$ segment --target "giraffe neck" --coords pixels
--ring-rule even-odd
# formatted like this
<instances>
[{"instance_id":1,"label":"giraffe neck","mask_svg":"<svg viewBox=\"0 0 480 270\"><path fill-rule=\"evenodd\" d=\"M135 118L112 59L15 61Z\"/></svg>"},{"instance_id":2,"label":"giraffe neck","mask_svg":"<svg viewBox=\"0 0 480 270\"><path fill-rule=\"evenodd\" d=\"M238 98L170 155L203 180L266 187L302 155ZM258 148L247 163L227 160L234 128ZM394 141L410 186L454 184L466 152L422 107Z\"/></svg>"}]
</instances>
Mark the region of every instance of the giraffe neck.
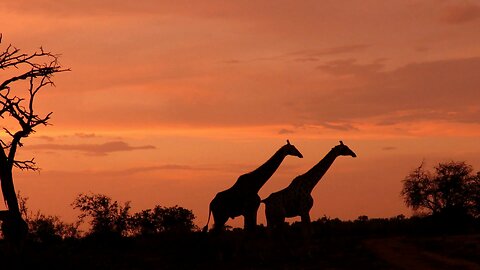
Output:
<instances>
[{"instance_id":1,"label":"giraffe neck","mask_svg":"<svg viewBox=\"0 0 480 270\"><path fill-rule=\"evenodd\" d=\"M253 180L252 186L253 186L257 193L260 189L269 179L275 172L283 161L286 156L283 149L279 149L275 154L257 169L249 173Z\"/></svg>"},{"instance_id":2,"label":"giraffe neck","mask_svg":"<svg viewBox=\"0 0 480 270\"><path fill-rule=\"evenodd\" d=\"M304 188L310 193L328 170L338 156L335 150L333 148L332 150L328 152L324 158L307 172L303 175L305 180L303 182Z\"/></svg>"}]
</instances>

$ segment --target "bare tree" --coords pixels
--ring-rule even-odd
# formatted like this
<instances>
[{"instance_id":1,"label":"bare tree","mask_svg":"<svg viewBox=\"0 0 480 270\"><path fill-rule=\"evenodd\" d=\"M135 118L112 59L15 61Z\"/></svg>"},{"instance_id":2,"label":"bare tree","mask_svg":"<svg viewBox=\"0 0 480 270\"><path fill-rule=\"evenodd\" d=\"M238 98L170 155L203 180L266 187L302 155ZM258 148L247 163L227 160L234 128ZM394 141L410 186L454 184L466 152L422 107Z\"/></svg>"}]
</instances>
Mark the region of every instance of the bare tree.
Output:
<instances>
[{"instance_id":1,"label":"bare tree","mask_svg":"<svg viewBox=\"0 0 480 270\"><path fill-rule=\"evenodd\" d=\"M38 170L35 163L34 159L22 160L16 159L17 149L22 146L22 140L35 132L37 126L48 125L52 112L41 115L36 112L34 102L41 89L54 85L52 78L57 73L70 70L61 67L58 61L58 56L41 48L32 53L25 53L11 44L0 50L0 68L2 76L0 80L0 112L1 126L6 134L0 137L0 176L1 188L8 210L0 213L3 234L6 238L17 239L24 238L28 230L26 224L21 215L19 205L14 186L13 175L13 167L23 170ZM0 45L2 45L2 37L0 33Z\"/></svg>"}]
</instances>

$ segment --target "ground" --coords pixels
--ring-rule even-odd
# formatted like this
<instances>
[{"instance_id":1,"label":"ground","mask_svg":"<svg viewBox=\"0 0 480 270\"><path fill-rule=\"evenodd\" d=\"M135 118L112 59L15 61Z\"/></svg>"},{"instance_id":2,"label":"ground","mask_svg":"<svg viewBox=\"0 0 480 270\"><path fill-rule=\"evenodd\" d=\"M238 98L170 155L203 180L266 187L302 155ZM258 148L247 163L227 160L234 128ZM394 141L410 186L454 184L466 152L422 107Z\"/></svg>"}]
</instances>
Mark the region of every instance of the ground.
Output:
<instances>
[{"instance_id":1,"label":"ground","mask_svg":"<svg viewBox=\"0 0 480 270\"><path fill-rule=\"evenodd\" d=\"M470 231L441 232L421 229L415 230L407 230L397 224L394 231L392 226L380 226L380 222L363 225L359 222L355 223L324 222L315 224L311 233L305 233L301 227L292 226L282 233L275 235L270 234L263 228L252 234L247 234L241 230L228 231L219 235L197 232L177 234L168 234L131 238L92 238L74 239L45 243L26 242L21 252L13 252L4 241L0 242L0 269L183 269L480 269L480 235L476 230Z\"/></svg>"}]
</instances>

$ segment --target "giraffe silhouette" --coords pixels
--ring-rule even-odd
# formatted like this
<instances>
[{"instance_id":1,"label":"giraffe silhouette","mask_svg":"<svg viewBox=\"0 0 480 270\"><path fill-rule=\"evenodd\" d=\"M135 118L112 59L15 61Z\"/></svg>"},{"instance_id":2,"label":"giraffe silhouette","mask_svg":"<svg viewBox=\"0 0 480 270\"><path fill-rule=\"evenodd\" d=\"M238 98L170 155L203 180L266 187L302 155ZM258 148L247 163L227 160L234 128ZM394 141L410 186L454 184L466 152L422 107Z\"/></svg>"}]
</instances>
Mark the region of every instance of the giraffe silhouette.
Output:
<instances>
[{"instance_id":1,"label":"giraffe silhouette","mask_svg":"<svg viewBox=\"0 0 480 270\"><path fill-rule=\"evenodd\" d=\"M257 213L261 200L258 193L261 188L270 178L278 168L286 156L290 155L303 158L303 156L287 139L287 144L283 146L269 159L265 163L255 170L240 176L232 187L216 194L209 206L209 215L207 224L203 229L204 232L208 231L208 225L210 220L210 216L213 215L214 222L213 231L219 231L222 229L229 218L234 218L242 215L244 218L244 229L250 231L255 228L257 219Z\"/></svg>"},{"instance_id":2,"label":"giraffe silhouette","mask_svg":"<svg viewBox=\"0 0 480 270\"><path fill-rule=\"evenodd\" d=\"M274 193L262 201L265 205L265 210L267 222L267 226L270 228L277 228L282 225L283 225L286 217L291 217L300 216L302 223L309 224L310 222L310 215L309 213L313 205L313 200L311 193L316 185L327 171L338 156L349 156L356 157L355 153L340 141L340 144L332 148L321 161L304 174L298 176L291 182L289 186L284 189Z\"/></svg>"}]
</instances>

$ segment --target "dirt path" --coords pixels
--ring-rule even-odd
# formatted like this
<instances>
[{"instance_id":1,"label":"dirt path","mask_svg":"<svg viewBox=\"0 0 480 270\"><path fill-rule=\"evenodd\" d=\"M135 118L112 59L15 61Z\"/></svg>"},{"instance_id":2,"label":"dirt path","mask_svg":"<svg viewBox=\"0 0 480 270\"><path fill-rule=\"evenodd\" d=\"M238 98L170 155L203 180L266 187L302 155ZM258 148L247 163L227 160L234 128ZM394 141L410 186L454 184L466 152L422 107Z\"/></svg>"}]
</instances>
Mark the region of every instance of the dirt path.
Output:
<instances>
[{"instance_id":1,"label":"dirt path","mask_svg":"<svg viewBox=\"0 0 480 270\"><path fill-rule=\"evenodd\" d=\"M443 256L439 254L423 250L406 241L402 238L396 238L370 239L365 241L366 247L370 249L374 254L387 263L394 269L464 269L468 270L472 269L480 269L480 265L474 262L461 259Z\"/></svg>"}]
</instances>

